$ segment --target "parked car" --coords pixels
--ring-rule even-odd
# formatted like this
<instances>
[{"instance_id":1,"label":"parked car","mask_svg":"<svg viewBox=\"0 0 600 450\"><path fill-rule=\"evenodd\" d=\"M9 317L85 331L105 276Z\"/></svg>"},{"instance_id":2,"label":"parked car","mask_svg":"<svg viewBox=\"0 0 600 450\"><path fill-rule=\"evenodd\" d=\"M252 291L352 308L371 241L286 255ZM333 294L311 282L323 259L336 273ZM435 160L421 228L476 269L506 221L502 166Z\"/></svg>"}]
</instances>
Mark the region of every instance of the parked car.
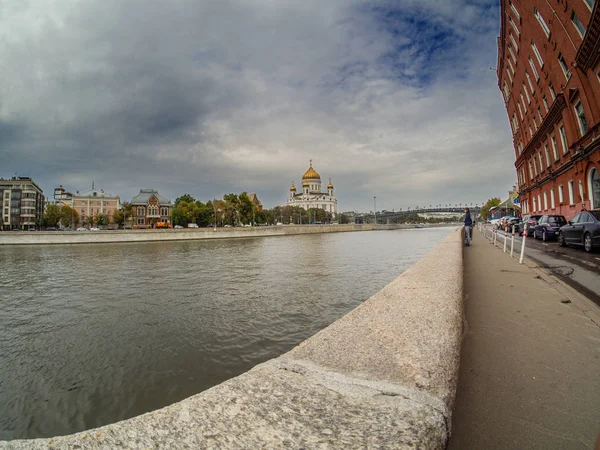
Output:
<instances>
[{"instance_id":1,"label":"parked car","mask_svg":"<svg viewBox=\"0 0 600 450\"><path fill-rule=\"evenodd\" d=\"M543 215L526 215L522 217L522 221L519 225L519 235L524 235L524 228L526 224L528 232L527 235L528 237L533 235L534 228L538 221Z\"/></svg>"},{"instance_id":2,"label":"parked car","mask_svg":"<svg viewBox=\"0 0 600 450\"><path fill-rule=\"evenodd\" d=\"M175 224L174 229L183 229L184 227L180 225L176 225Z\"/></svg>"},{"instance_id":3,"label":"parked car","mask_svg":"<svg viewBox=\"0 0 600 450\"><path fill-rule=\"evenodd\" d=\"M61 230L62 231L72 231L72 228L70 227L66 227Z\"/></svg>"},{"instance_id":4,"label":"parked car","mask_svg":"<svg viewBox=\"0 0 600 450\"><path fill-rule=\"evenodd\" d=\"M91 229L90 227L90 231L101 231L100 228L96 227L92 227Z\"/></svg>"},{"instance_id":5,"label":"parked car","mask_svg":"<svg viewBox=\"0 0 600 450\"><path fill-rule=\"evenodd\" d=\"M504 229L509 232L512 232L513 226L515 227L515 230L517 230L521 222L521 218L512 218L507 220Z\"/></svg>"},{"instance_id":6,"label":"parked car","mask_svg":"<svg viewBox=\"0 0 600 450\"><path fill-rule=\"evenodd\" d=\"M195 223L188 223L187 227L190 228L199 228L197 224Z\"/></svg>"},{"instance_id":7,"label":"parked car","mask_svg":"<svg viewBox=\"0 0 600 450\"><path fill-rule=\"evenodd\" d=\"M586 252L590 252L596 248L600 248L600 209L596 209L589 211L583 211L577 214L565 225L560 228L558 237L558 241L561 246L571 245L582 246Z\"/></svg>"},{"instance_id":8,"label":"parked car","mask_svg":"<svg viewBox=\"0 0 600 450\"><path fill-rule=\"evenodd\" d=\"M57 231L59 230L55 227L49 227L45 228L45 231Z\"/></svg>"},{"instance_id":9,"label":"parked car","mask_svg":"<svg viewBox=\"0 0 600 450\"><path fill-rule=\"evenodd\" d=\"M132 230L132 227L130 226L123 226L123 228L121 229L126 230Z\"/></svg>"},{"instance_id":10,"label":"parked car","mask_svg":"<svg viewBox=\"0 0 600 450\"><path fill-rule=\"evenodd\" d=\"M545 242L551 239L555 239L561 227L567 224L567 221L565 217L561 215L543 215L534 227L533 235L534 239L541 238Z\"/></svg>"},{"instance_id":11,"label":"parked car","mask_svg":"<svg viewBox=\"0 0 600 450\"><path fill-rule=\"evenodd\" d=\"M77 227L77 231L87 231L87 228L83 227L79 227L78 229Z\"/></svg>"}]
</instances>

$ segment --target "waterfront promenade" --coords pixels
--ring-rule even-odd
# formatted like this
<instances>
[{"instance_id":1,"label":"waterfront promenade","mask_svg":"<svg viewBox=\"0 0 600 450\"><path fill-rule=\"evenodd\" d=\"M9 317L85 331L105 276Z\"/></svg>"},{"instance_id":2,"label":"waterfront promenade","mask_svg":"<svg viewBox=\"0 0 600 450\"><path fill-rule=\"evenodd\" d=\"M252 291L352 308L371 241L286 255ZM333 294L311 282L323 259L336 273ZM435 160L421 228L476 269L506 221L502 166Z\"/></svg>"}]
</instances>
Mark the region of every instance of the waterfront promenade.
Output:
<instances>
[{"instance_id":1,"label":"waterfront promenade","mask_svg":"<svg viewBox=\"0 0 600 450\"><path fill-rule=\"evenodd\" d=\"M459 381L449 449L592 449L600 428L600 308L528 260L523 265L476 232L472 246L464 251L466 335L462 347Z\"/></svg>"}]
</instances>

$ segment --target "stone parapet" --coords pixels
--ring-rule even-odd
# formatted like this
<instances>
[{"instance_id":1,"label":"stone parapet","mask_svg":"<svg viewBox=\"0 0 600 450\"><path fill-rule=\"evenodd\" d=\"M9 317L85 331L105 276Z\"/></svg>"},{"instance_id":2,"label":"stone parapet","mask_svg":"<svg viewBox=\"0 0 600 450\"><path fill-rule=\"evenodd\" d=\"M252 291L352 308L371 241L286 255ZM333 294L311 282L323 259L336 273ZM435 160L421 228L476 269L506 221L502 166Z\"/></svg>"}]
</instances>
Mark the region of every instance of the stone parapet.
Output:
<instances>
[{"instance_id":1,"label":"stone parapet","mask_svg":"<svg viewBox=\"0 0 600 450\"><path fill-rule=\"evenodd\" d=\"M456 389L462 331L463 291L463 251L461 230L456 229L417 263L378 293L351 312L282 356L259 365L244 374L175 404L128 420L68 436L42 439L0 442L0 449L73 448L340 448L411 448L444 449L449 438L452 408Z\"/></svg>"}]
</instances>

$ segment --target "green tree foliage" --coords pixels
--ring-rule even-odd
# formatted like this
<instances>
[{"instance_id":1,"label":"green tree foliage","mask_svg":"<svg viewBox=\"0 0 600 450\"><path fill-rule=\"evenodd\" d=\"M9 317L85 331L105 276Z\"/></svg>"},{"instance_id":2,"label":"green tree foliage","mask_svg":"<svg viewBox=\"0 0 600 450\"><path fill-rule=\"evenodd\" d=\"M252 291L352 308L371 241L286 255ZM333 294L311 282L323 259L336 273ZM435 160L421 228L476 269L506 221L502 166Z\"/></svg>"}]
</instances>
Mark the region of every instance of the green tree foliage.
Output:
<instances>
[{"instance_id":1,"label":"green tree foliage","mask_svg":"<svg viewBox=\"0 0 600 450\"><path fill-rule=\"evenodd\" d=\"M175 202L175 206L179 205L182 202L190 203L194 203L196 201L192 196L188 194L184 194L176 199Z\"/></svg>"},{"instance_id":2,"label":"green tree foliage","mask_svg":"<svg viewBox=\"0 0 600 450\"><path fill-rule=\"evenodd\" d=\"M79 215L76 210L64 204L60 209L60 222L63 226L68 227L74 228L77 223L79 223Z\"/></svg>"},{"instance_id":3,"label":"green tree foliage","mask_svg":"<svg viewBox=\"0 0 600 450\"><path fill-rule=\"evenodd\" d=\"M248 224L252 222L253 212L255 212L256 208L252 203L249 198L246 192L242 192L238 197L238 211L239 221L244 224Z\"/></svg>"},{"instance_id":4,"label":"green tree foliage","mask_svg":"<svg viewBox=\"0 0 600 450\"><path fill-rule=\"evenodd\" d=\"M113 223L123 226L127 220L132 220L133 216L133 206L129 202L125 202L121 204L121 209L114 211L112 219Z\"/></svg>"},{"instance_id":5,"label":"green tree foliage","mask_svg":"<svg viewBox=\"0 0 600 450\"><path fill-rule=\"evenodd\" d=\"M350 223L350 219L347 215L343 214L340 214L338 218L339 225L340 224L348 224Z\"/></svg>"},{"instance_id":6,"label":"green tree foliage","mask_svg":"<svg viewBox=\"0 0 600 450\"><path fill-rule=\"evenodd\" d=\"M61 218L60 209L57 205L49 205L44 213L42 221L42 225L46 227L57 227L59 222Z\"/></svg>"},{"instance_id":7,"label":"green tree foliage","mask_svg":"<svg viewBox=\"0 0 600 450\"><path fill-rule=\"evenodd\" d=\"M109 218L106 214L98 213L97 213L94 218L94 222L99 226L105 226L109 224Z\"/></svg>"},{"instance_id":8,"label":"green tree foliage","mask_svg":"<svg viewBox=\"0 0 600 450\"><path fill-rule=\"evenodd\" d=\"M490 208L495 207L493 206L498 206L501 202L500 198L494 197L495 198L490 198L481 209L481 210L480 214L483 219L484 220L488 220L490 214L489 212Z\"/></svg>"}]
</instances>

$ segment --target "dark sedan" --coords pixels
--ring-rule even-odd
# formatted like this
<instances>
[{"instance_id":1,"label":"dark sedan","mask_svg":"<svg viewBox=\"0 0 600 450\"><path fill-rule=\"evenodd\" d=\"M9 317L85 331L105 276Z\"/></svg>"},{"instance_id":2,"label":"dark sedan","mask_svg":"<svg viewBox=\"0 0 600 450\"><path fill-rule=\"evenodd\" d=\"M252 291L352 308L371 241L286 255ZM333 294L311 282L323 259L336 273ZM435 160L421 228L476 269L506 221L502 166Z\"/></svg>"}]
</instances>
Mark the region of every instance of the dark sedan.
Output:
<instances>
[{"instance_id":1,"label":"dark sedan","mask_svg":"<svg viewBox=\"0 0 600 450\"><path fill-rule=\"evenodd\" d=\"M600 248L600 209L589 211L583 211L575 215L567 224L560 228L558 239L560 246L568 245L583 246L586 252L590 252L595 248Z\"/></svg>"},{"instance_id":2,"label":"dark sedan","mask_svg":"<svg viewBox=\"0 0 600 450\"><path fill-rule=\"evenodd\" d=\"M561 227L567 224L567 221L565 217L561 215L543 215L535 225L533 235L535 239L540 238L545 242L550 239L554 239L556 238Z\"/></svg>"},{"instance_id":3,"label":"dark sedan","mask_svg":"<svg viewBox=\"0 0 600 450\"><path fill-rule=\"evenodd\" d=\"M519 235L523 236L524 232L524 227L527 226L527 236L533 236L534 228L538 221L543 215L524 215L522 221L519 225Z\"/></svg>"}]
</instances>

